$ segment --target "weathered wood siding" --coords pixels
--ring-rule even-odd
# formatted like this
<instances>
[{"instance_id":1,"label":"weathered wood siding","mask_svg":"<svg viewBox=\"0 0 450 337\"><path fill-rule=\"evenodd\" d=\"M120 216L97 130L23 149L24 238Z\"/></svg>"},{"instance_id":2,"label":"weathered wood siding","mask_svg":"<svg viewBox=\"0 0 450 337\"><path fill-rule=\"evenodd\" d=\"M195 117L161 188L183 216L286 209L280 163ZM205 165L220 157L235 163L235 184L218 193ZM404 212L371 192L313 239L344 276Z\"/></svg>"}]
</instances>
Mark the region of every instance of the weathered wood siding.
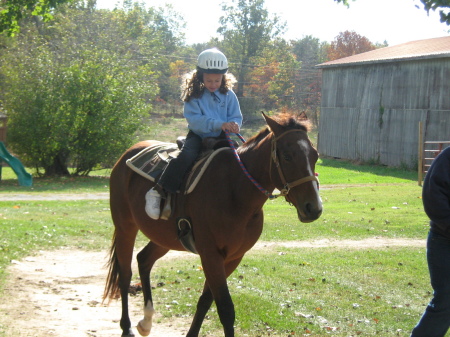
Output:
<instances>
[{"instance_id":1,"label":"weathered wood siding","mask_svg":"<svg viewBox=\"0 0 450 337\"><path fill-rule=\"evenodd\" d=\"M411 61L378 63L364 65L332 67L322 69L322 96L319 129L318 149L321 155L368 162L375 162L391 166L406 166L412 168L417 167L418 153L418 123L423 120L425 140L450 140L450 58Z\"/></svg>"}]
</instances>

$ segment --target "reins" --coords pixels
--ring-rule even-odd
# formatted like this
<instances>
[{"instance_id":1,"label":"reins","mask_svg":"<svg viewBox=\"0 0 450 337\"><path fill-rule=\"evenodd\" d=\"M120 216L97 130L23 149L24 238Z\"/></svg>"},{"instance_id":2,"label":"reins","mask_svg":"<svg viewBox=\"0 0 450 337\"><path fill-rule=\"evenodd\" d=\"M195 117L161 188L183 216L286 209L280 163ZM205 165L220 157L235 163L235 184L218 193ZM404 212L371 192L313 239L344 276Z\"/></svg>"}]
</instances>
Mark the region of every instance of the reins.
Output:
<instances>
[{"instance_id":1,"label":"reins","mask_svg":"<svg viewBox=\"0 0 450 337\"><path fill-rule=\"evenodd\" d=\"M244 173L255 186L264 194L270 199L274 199L278 197L278 195L276 196L272 195L270 192L265 189L252 177L243 164L231 139L228 131L225 131L226 138L240 166ZM243 143L245 143L245 139L239 134L237 132L236 136L237 135Z\"/></svg>"},{"instance_id":2,"label":"reins","mask_svg":"<svg viewBox=\"0 0 450 337\"><path fill-rule=\"evenodd\" d=\"M280 194L274 195L265 189L252 177L243 164L231 139L229 131L225 131L226 138L230 146L233 150L235 156L241 168L245 174L256 187L264 194L270 199L274 199L280 196L285 196L289 194L290 189L301 184L305 183L309 181L315 181L319 183L317 176L307 176L290 183L287 183L281 168L276 151L277 148L276 145L277 140L281 138L287 134L293 132L305 132L298 129L292 129L294 130L289 130L277 137L274 136L272 139L271 148L271 157L269 169L269 174L271 178L272 162L274 162L283 185L283 187L280 191ZM244 144L245 140L241 135L237 133L237 135Z\"/></svg>"}]
</instances>

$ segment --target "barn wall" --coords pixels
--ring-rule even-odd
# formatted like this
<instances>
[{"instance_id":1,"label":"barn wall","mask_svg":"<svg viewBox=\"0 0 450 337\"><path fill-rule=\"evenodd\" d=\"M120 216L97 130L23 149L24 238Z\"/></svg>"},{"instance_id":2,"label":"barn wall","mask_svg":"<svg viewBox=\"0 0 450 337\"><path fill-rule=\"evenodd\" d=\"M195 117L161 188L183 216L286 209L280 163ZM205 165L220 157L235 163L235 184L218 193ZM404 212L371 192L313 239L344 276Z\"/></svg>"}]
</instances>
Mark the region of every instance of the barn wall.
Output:
<instances>
[{"instance_id":1,"label":"barn wall","mask_svg":"<svg viewBox=\"0 0 450 337\"><path fill-rule=\"evenodd\" d=\"M346 67L324 68L322 74L322 96L318 148L321 155L368 162L373 161L392 166L405 166L413 168L417 167L418 137L418 123L422 120L426 128L425 140L450 140L450 58L429 60L384 63Z\"/></svg>"}]
</instances>

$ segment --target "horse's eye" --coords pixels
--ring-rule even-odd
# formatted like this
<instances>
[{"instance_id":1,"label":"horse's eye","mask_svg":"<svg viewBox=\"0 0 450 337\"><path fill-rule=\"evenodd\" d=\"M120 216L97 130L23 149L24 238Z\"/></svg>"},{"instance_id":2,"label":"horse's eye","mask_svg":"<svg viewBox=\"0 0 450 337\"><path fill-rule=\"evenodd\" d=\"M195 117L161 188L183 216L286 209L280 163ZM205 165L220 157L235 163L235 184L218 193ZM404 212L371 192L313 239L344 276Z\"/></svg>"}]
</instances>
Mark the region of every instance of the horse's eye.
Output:
<instances>
[{"instance_id":1,"label":"horse's eye","mask_svg":"<svg viewBox=\"0 0 450 337\"><path fill-rule=\"evenodd\" d=\"M292 161L292 157L287 153L283 153L283 158L284 160L290 162L288 161Z\"/></svg>"}]
</instances>

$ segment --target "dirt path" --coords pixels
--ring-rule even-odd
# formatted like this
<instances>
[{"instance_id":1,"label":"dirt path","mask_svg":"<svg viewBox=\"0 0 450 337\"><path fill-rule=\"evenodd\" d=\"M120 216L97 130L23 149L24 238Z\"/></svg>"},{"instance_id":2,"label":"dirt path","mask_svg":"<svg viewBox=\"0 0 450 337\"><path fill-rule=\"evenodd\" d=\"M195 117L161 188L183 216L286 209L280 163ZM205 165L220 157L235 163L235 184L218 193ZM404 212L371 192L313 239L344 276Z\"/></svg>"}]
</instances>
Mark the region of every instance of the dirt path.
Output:
<instances>
[{"instance_id":1,"label":"dirt path","mask_svg":"<svg viewBox=\"0 0 450 337\"><path fill-rule=\"evenodd\" d=\"M114 301L108 306L102 304L102 295L106 274L105 263L107 255L103 252L89 252L78 250L60 250L48 252L40 252L37 256L29 257L21 261L14 261L9 269L11 275L6 286L5 297L0 302L0 323L7 332L6 336L26 337L24 336L43 337L53 336L76 337L89 336L93 337L108 336L120 336L121 331L119 326L120 312L120 301ZM152 337L178 337L185 336L188 322L183 322L177 318L173 324L155 324L152 333ZM130 297L130 315L134 325L142 318L142 296Z\"/></svg>"},{"instance_id":2,"label":"dirt path","mask_svg":"<svg viewBox=\"0 0 450 337\"><path fill-rule=\"evenodd\" d=\"M20 261L14 261L9 268L10 276L5 289L5 296L0 303L0 331L7 330L6 336L23 337L27 336L40 337L56 336L61 337L83 337L119 336L120 301L113 301L110 306L102 305L101 301L106 273L105 265L106 253L77 250L59 250L49 252L43 251L36 255ZM341 241L326 240L278 243L270 242L259 242L253 249L272 249L280 251L284 248L317 247L345 247L356 249L372 247L377 248L397 246L408 246L425 247L425 240L413 240L372 238L358 241L347 240ZM175 318L172 322L155 323L152 332L151 337L183 337L186 333L191 320ZM130 314L133 325L142 318L142 297L130 297ZM178 258L197 259L193 254L181 252L171 252L162 259Z\"/></svg>"}]
</instances>

